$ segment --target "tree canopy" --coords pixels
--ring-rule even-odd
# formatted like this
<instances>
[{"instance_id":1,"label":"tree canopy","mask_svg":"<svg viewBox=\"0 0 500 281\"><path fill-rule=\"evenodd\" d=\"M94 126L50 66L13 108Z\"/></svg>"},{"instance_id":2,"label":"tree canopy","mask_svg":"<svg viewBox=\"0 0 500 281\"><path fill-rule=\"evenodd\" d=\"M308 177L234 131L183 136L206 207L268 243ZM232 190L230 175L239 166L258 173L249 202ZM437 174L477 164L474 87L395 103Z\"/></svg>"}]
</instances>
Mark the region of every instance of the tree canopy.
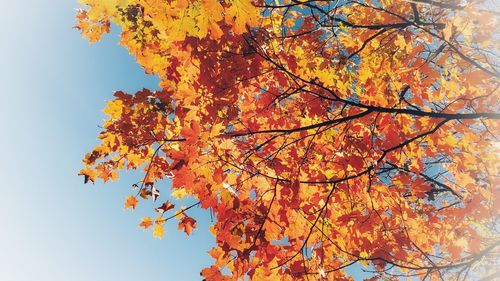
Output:
<instances>
[{"instance_id":1,"label":"tree canopy","mask_svg":"<svg viewBox=\"0 0 500 281\"><path fill-rule=\"evenodd\" d=\"M498 276L494 266L499 252L499 130L498 15L493 1L419 0L165 0L79 0L87 9L78 10L76 27L91 42L99 41L112 28L120 28L120 42L146 71L161 78L160 91L144 89L135 93L116 92L103 111L108 115L99 134L100 143L84 158L85 167L80 171L86 182L117 180L120 171L136 169L144 172L125 201L125 208L135 209L138 204L148 205L152 214L140 222L141 227L151 229L154 236L163 238L165 222L173 220L189 235L198 224L188 211L197 206L210 211L215 219L209 231L216 237L216 246L208 252L214 259L212 267L200 270L205 280L350 280L344 269L358 263L373 274L373 279L411 277L436 280L474 276ZM176 198L193 197L197 203L187 207L179 207L164 198L169 192ZM157 182L167 178L172 182L172 189Z\"/></svg>"}]
</instances>

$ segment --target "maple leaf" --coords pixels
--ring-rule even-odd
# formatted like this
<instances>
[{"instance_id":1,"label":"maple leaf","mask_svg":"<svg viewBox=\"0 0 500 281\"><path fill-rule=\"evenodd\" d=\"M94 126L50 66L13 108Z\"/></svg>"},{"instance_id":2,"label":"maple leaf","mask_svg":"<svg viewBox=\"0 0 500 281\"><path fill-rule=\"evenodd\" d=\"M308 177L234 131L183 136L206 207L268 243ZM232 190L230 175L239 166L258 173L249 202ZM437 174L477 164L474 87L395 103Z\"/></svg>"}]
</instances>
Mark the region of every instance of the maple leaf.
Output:
<instances>
[{"instance_id":1,"label":"maple leaf","mask_svg":"<svg viewBox=\"0 0 500 281\"><path fill-rule=\"evenodd\" d=\"M113 118L115 119L120 117L123 111L123 102L120 100L116 100L114 101L110 101L105 109L103 110L104 112L105 113L111 117L109 118Z\"/></svg>"},{"instance_id":2,"label":"maple leaf","mask_svg":"<svg viewBox=\"0 0 500 281\"><path fill-rule=\"evenodd\" d=\"M226 22L232 24L234 32L238 34L243 34L246 30L246 25L252 26L256 24L258 19L258 12L257 8L253 5L251 0L230 0L230 7L226 11Z\"/></svg>"},{"instance_id":3,"label":"maple leaf","mask_svg":"<svg viewBox=\"0 0 500 281\"><path fill-rule=\"evenodd\" d=\"M170 201L166 200L168 201L166 201L159 207L155 209L157 211L155 212L164 213L174 208L175 206L175 205L170 203Z\"/></svg>"},{"instance_id":4,"label":"maple leaf","mask_svg":"<svg viewBox=\"0 0 500 281\"><path fill-rule=\"evenodd\" d=\"M196 220L188 216L183 216L185 217L181 218L178 224L178 228L179 230L183 230L189 236L196 227Z\"/></svg>"},{"instance_id":5,"label":"maple leaf","mask_svg":"<svg viewBox=\"0 0 500 281\"><path fill-rule=\"evenodd\" d=\"M84 182L85 184L89 182L90 180L93 184L95 182L96 176L97 176L95 171L89 168L86 168L81 170L78 175L83 175L84 177Z\"/></svg>"},{"instance_id":6,"label":"maple leaf","mask_svg":"<svg viewBox=\"0 0 500 281\"><path fill-rule=\"evenodd\" d=\"M211 266L211 267L203 269L200 274L202 276L206 279L203 280L226 280L226 279L222 274L220 270L216 267L215 266Z\"/></svg>"},{"instance_id":7,"label":"maple leaf","mask_svg":"<svg viewBox=\"0 0 500 281\"><path fill-rule=\"evenodd\" d=\"M153 228L153 237L160 239L162 239L164 235L164 227L162 225L156 224Z\"/></svg>"},{"instance_id":8,"label":"maple leaf","mask_svg":"<svg viewBox=\"0 0 500 281\"><path fill-rule=\"evenodd\" d=\"M146 229L153 225L153 221L152 221L151 217L146 217L142 219L140 224L138 225L141 227L145 229Z\"/></svg>"},{"instance_id":9,"label":"maple leaf","mask_svg":"<svg viewBox=\"0 0 500 281\"><path fill-rule=\"evenodd\" d=\"M137 205L138 201L136 197L134 196L129 196L125 198L125 203L124 205L126 209L130 208L135 209Z\"/></svg>"},{"instance_id":10,"label":"maple leaf","mask_svg":"<svg viewBox=\"0 0 500 281\"><path fill-rule=\"evenodd\" d=\"M173 196L178 199L181 199L187 196L187 193L185 189L183 188L179 188L175 190L170 194Z\"/></svg>"}]
</instances>

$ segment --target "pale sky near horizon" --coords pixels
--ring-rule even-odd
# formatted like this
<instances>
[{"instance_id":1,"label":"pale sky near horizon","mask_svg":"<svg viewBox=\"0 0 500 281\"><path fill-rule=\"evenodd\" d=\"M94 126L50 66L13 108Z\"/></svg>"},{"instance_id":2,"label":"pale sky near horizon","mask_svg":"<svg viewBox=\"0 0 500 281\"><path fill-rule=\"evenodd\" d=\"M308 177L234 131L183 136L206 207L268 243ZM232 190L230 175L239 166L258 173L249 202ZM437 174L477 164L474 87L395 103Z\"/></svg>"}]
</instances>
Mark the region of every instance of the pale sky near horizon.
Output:
<instances>
[{"instance_id":1,"label":"pale sky near horizon","mask_svg":"<svg viewBox=\"0 0 500 281\"><path fill-rule=\"evenodd\" d=\"M142 216L153 215L151 205L132 212L124 210L123 198L131 193L130 187L139 177L133 173L122 176L118 182L107 184L84 185L82 178L76 175L82 166L81 159L97 142L96 138L104 117L102 109L115 90L133 92L144 87L154 88L158 82L155 77L147 76L125 49L117 45L117 32L105 36L102 42L91 45L73 28L75 11L78 6L75 0L40 0L14 1L0 0L3 10L0 20L0 133L0 190L0 280L11 281L45 280L49 281L154 280L201 280L198 271L212 262L206 252L212 247L214 239L207 231L210 221L209 213L198 209L192 213L199 223L199 228L189 237L178 231L173 223L169 223L163 240L153 239L151 232L141 230L137 225Z\"/></svg>"},{"instance_id":2,"label":"pale sky near horizon","mask_svg":"<svg viewBox=\"0 0 500 281\"><path fill-rule=\"evenodd\" d=\"M117 33L105 36L104 41L93 45L82 39L78 31L73 29L75 10L79 7L76 0L28 1L1 1L3 14L0 18L0 93L1 97L0 108L0 151L2 158L0 162L0 280L13 281L48 280L52 281L93 280L200 280L199 270L210 264L211 259L206 252L212 247L213 239L206 231L210 217L205 211L194 210L201 228L189 237L178 231L172 222L168 227L163 240L153 239L151 232L141 230L137 225L143 215L153 215L152 204L133 212L124 210L123 198L131 192L130 185L138 179L132 175L125 175L117 183L85 185L77 173L82 166L81 159L97 142L96 138L104 117L102 109L115 90L135 91L145 87L154 88L158 82L155 77L147 76L125 49L117 45Z\"/></svg>"}]
</instances>

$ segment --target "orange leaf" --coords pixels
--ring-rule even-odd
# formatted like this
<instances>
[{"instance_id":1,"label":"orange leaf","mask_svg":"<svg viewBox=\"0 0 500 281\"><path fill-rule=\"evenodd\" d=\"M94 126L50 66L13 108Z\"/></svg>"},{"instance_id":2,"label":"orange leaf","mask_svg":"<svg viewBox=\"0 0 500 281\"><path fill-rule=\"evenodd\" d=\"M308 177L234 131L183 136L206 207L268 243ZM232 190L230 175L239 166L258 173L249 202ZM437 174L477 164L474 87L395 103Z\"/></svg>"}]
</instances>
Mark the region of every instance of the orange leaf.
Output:
<instances>
[{"instance_id":1,"label":"orange leaf","mask_svg":"<svg viewBox=\"0 0 500 281\"><path fill-rule=\"evenodd\" d=\"M128 196L127 198L126 196L125 207L126 209L130 208L135 209L137 205L138 201L136 197L134 196Z\"/></svg>"},{"instance_id":2,"label":"orange leaf","mask_svg":"<svg viewBox=\"0 0 500 281\"><path fill-rule=\"evenodd\" d=\"M145 229L150 228L148 227L152 226L153 222L151 218L152 217L145 217L145 219L144 217L139 225L141 227Z\"/></svg>"}]
</instances>

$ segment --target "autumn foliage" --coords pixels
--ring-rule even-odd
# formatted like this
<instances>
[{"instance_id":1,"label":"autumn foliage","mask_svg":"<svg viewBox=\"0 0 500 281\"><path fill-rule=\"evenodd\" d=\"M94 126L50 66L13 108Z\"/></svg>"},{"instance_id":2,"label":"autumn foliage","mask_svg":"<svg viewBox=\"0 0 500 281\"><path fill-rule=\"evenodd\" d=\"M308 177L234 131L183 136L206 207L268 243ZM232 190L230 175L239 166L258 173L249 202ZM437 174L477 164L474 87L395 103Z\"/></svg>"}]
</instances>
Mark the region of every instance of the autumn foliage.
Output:
<instances>
[{"instance_id":1,"label":"autumn foliage","mask_svg":"<svg viewBox=\"0 0 500 281\"><path fill-rule=\"evenodd\" d=\"M310 0L80 0L87 8L78 12L76 28L93 43L112 28L121 29L120 42L146 71L161 78L159 91L145 89L133 94L118 91L104 110L108 117L99 136L100 144L84 157L85 168L80 172L88 181L117 179L119 170L142 169L143 175L125 202L125 207L133 209L142 204L149 206L152 215L140 221L140 227L152 230L154 237L163 238L165 222L176 220L179 229L189 235L198 224L188 211L195 206L207 209L215 216L210 231L216 238L216 246L208 252L214 259L213 265L200 271L206 280L346 280L351 278L344 270L357 263L372 273L374 279L413 276L420 279L444 280L453 277L463 278L493 275L499 250L499 160L499 83L498 16L491 1L419 0L314 1ZM193 197L197 204L181 208L163 198L168 192L178 198ZM170 179L172 188L165 184L161 179Z\"/></svg>"}]
</instances>

